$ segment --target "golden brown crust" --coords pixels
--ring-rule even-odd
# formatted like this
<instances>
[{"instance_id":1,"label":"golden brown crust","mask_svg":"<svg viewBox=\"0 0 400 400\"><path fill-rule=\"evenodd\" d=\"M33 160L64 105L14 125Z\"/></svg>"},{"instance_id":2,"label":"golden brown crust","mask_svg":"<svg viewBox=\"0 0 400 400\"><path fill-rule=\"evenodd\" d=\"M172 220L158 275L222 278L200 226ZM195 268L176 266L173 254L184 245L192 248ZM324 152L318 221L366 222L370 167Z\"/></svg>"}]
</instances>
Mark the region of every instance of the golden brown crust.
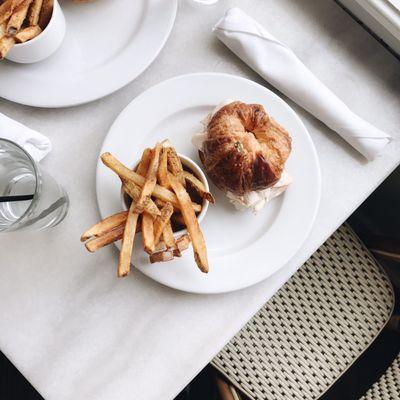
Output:
<instances>
[{"instance_id":1,"label":"golden brown crust","mask_svg":"<svg viewBox=\"0 0 400 400\"><path fill-rule=\"evenodd\" d=\"M261 190L271 186L278 181L291 150L291 139L287 131L269 116L262 105L233 102L221 108L211 119L207 127L207 138L204 142L200 156L207 173L213 181L220 189L240 195L250 191Z\"/></svg>"}]
</instances>

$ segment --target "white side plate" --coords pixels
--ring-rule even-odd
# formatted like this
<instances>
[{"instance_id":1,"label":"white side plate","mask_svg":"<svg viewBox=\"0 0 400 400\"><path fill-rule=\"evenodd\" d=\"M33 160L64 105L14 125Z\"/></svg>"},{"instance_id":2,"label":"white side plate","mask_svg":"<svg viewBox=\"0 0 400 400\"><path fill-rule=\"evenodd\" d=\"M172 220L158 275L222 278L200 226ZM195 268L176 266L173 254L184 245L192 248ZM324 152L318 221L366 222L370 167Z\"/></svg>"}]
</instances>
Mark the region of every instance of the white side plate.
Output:
<instances>
[{"instance_id":1,"label":"white side plate","mask_svg":"<svg viewBox=\"0 0 400 400\"><path fill-rule=\"evenodd\" d=\"M313 143L304 125L292 109L279 97L264 87L246 79L226 74L193 74L178 77L164 82L148 90L131 102L115 121L102 146L102 152L108 151L128 165L138 158L145 147L153 146L157 140L169 138L180 153L184 154L201 164L196 151L191 143L191 135L201 128L199 121L220 102L231 98L250 103L260 103L281 124L289 131L293 140L293 151L287 163L287 169L295 181L282 196L273 200L256 216L249 212L237 212L224 195L210 183L210 188L216 199L216 206L210 205L207 215L201 225L205 236L209 253L210 272L206 275L200 272L193 260L192 249L187 250L182 258L176 258L171 262L151 265L141 246L141 240L137 240L132 263L142 272L158 282L180 290L198 293L220 293L244 288L265 279L285 265L299 249L309 234L318 209L321 183L319 163ZM102 219L120 210L120 180L99 161L97 172L97 195L100 212Z\"/></svg>"},{"instance_id":2,"label":"white side plate","mask_svg":"<svg viewBox=\"0 0 400 400\"><path fill-rule=\"evenodd\" d=\"M18 103L41 107L61 107L77 105L101 98L119 89L130 82L146 69L156 57L164 45L172 29L177 9L177 0L99 0L85 4L74 3L70 0L59 1L65 14L67 33L62 45L50 58L34 64L22 65L4 60L0 61L0 96Z\"/></svg>"}]
</instances>

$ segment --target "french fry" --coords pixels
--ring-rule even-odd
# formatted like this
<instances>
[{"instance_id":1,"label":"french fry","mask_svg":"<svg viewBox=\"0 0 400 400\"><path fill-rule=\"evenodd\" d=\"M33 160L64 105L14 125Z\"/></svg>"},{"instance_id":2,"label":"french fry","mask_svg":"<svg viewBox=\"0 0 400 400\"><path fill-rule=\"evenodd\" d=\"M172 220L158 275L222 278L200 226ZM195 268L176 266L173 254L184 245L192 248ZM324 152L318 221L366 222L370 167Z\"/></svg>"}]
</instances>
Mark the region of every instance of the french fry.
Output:
<instances>
[{"instance_id":1,"label":"french fry","mask_svg":"<svg viewBox=\"0 0 400 400\"><path fill-rule=\"evenodd\" d=\"M7 23L6 21L0 24L0 39L4 37L6 34Z\"/></svg>"},{"instance_id":2,"label":"french fry","mask_svg":"<svg viewBox=\"0 0 400 400\"><path fill-rule=\"evenodd\" d=\"M19 6L24 0L6 0L1 4L0 5L0 24L1 24L6 21L10 18L15 8Z\"/></svg>"},{"instance_id":3,"label":"french fry","mask_svg":"<svg viewBox=\"0 0 400 400\"><path fill-rule=\"evenodd\" d=\"M202 208L202 205L192 202L192 206L194 211L197 213L201 212Z\"/></svg>"},{"instance_id":4,"label":"french fry","mask_svg":"<svg viewBox=\"0 0 400 400\"><path fill-rule=\"evenodd\" d=\"M129 196L132 200L137 201L139 198L141 193L141 189L136 185L130 181L124 180L123 183L123 189ZM158 208L154 202L149 198L145 200L143 207L144 207L144 211L149 214L153 217L153 219L160 215L160 212Z\"/></svg>"},{"instance_id":5,"label":"french fry","mask_svg":"<svg viewBox=\"0 0 400 400\"><path fill-rule=\"evenodd\" d=\"M193 202L192 204L193 208L197 214L198 213L201 212L202 208L202 205L198 204ZM164 201L156 198L155 203L157 206L157 207L161 208L167 203ZM180 206L176 205L173 205L174 211L176 212L180 212Z\"/></svg>"},{"instance_id":6,"label":"french fry","mask_svg":"<svg viewBox=\"0 0 400 400\"><path fill-rule=\"evenodd\" d=\"M155 249L153 253L156 252L167 250L167 249L166 245L164 241L160 240L156 246L155 245Z\"/></svg>"},{"instance_id":7,"label":"french fry","mask_svg":"<svg viewBox=\"0 0 400 400\"><path fill-rule=\"evenodd\" d=\"M7 33L10 35L14 35L18 32L22 25L27 15L30 5L32 2L32 0L24 0L19 6L15 8L8 22L7 27Z\"/></svg>"},{"instance_id":8,"label":"french fry","mask_svg":"<svg viewBox=\"0 0 400 400\"><path fill-rule=\"evenodd\" d=\"M144 250L150 254L154 251L154 241L153 224L153 220L155 216L145 212L142 215L142 239ZM150 163L152 154L152 150L150 148L146 148L143 152L138 166L137 167L136 172L142 176L146 176ZM135 201L138 201L141 195L141 188L135 185L131 181L130 184L134 185L135 189ZM155 210L157 211L157 215L161 214L156 205ZM152 201L149 197L145 203ZM146 206L146 204L143 205Z\"/></svg>"},{"instance_id":9,"label":"french fry","mask_svg":"<svg viewBox=\"0 0 400 400\"><path fill-rule=\"evenodd\" d=\"M160 239L160 238L167 223L170 219L173 212L173 208L171 203L167 202L163 208L161 210L161 214L154 222L154 241L156 245Z\"/></svg>"},{"instance_id":10,"label":"french fry","mask_svg":"<svg viewBox=\"0 0 400 400\"><path fill-rule=\"evenodd\" d=\"M93 237L84 244L89 251L93 252L98 249L114 242L122 239L122 238L126 223L125 220L123 223L117 226L112 230L102 235L97 237ZM139 221L136 227L136 233L141 232L141 225Z\"/></svg>"},{"instance_id":11,"label":"french fry","mask_svg":"<svg viewBox=\"0 0 400 400\"><path fill-rule=\"evenodd\" d=\"M181 236L177 239L175 241L173 235L172 238L174 241L174 247L169 247L166 243L165 238L164 241L160 241L158 245L156 246L156 250L160 251L165 249L168 250L173 251L174 258L175 257L180 257L182 256L182 252L188 248L190 243L190 238L188 234L185 234ZM164 229L163 236L165 231ZM171 232L172 234L172 229Z\"/></svg>"},{"instance_id":12,"label":"french fry","mask_svg":"<svg viewBox=\"0 0 400 400\"><path fill-rule=\"evenodd\" d=\"M167 250L172 250L174 257L182 257L182 252L188 248L190 243L190 239L188 234L184 234L175 240L170 222L168 222L165 227L163 232L163 236L164 242L159 242L159 244L165 244Z\"/></svg>"},{"instance_id":13,"label":"french fry","mask_svg":"<svg viewBox=\"0 0 400 400\"><path fill-rule=\"evenodd\" d=\"M103 235L114 229L118 226L126 222L127 217L128 213L127 211L123 211L110 216L97 223L91 227L83 233L80 240L83 242L93 237L98 237Z\"/></svg>"},{"instance_id":14,"label":"french fry","mask_svg":"<svg viewBox=\"0 0 400 400\"><path fill-rule=\"evenodd\" d=\"M162 208L164 205L165 207L166 202L163 201L157 198L156 197L155 201L154 201L157 207Z\"/></svg>"},{"instance_id":15,"label":"french fry","mask_svg":"<svg viewBox=\"0 0 400 400\"><path fill-rule=\"evenodd\" d=\"M161 151L161 144L158 143L154 149L152 150L151 157L148 169L144 183L141 190L141 194L135 206L135 211L141 213L144 209L144 202L150 198L156 185L156 180L158 168L160 151Z\"/></svg>"},{"instance_id":16,"label":"french fry","mask_svg":"<svg viewBox=\"0 0 400 400\"><path fill-rule=\"evenodd\" d=\"M107 245L119 240L123 237L124 230L125 228L125 224L121 224L123 225L120 225L114 229L99 237L94 238L85 243L85 246L89 252L94 252L99 249Z\"/></svg>"},{"instance_id":17,"label":"french fry","mask_svg":"<svg viewBox=\"0 0 400 400\"><path fill-rule=\"evenodd\" d=\"M209 269L208 261L206 244L197 219L190 197L183 186L176 177L170 174L169 179L171 186L175 193L181 206L181 210L185 223L191 239L196 263L202 272L207 273Z\"/></svg>"},{"instance_id":18,"label":"french fry","mask_svg":"<svg viewBox=\"0 0 400 400\"><path fill-rule=\"evenodd\" d=\"M183 176L183 169L181 161L174 148L172 147L168 147L167 152L168 166L173 175L177 177L177 178L184 187L185 185L185 180Z\"/></svg>"},{"instance_id":19,"label":"french fry","mask_svg":"<svg viewBox=\"0 0 400 400\"><path fill-rule=\"evenodd\" d=\"M188 194L185 189L176 177L170 174L169 176L169 180L181 206L182 215L187 229L188 230L193 247L194 257L197 265L203 273L207 273L209 268L208 265L207 250L202 231L201 233L199 222L193 209L192 202Z\"/></svg>"},{"instance_id":20,"label":"french fry","mask_svg":"<svg viewBox=\"0 0 400 400\"><path fill-rule=\"evenodd\" d=\"M206 191L204 184L199 179L189 172L187 171L183 171L183 175L185 180L196 190L199 195L199 196L213 204L215 204L215 200L213 196L210 192Z\"/></svg>"},{"instance_id":21,"label":"french fry","mask_svg":"<svg viewBox=\"0 0 400 400\"><path fill-rule=\"evenodd\" d=\"M163 250L165 251L154 252L156 253L151 254L149 258L151 263L164 262L170 261L173 260L174 256L172 251L168 250Z\"/></svg>"},{"instance_id":22,"label":"french fry","mask_svg":"<svg viewBox=\"0 0 400 400\"><path fill-rule=\"evenodd\" d=\"M144 250L149 254L153 253L155 248L154 233L154 222L152 218L146 213L145 212L142 216L142 238Z\"/></svg>"},{"instance_id":23,"label":"french fry","mask_svg":"<svg viewBox=\"0 0 400 400\"><path fill-rule=\"evenodd\" d=\"M158 180L160 185L170 190L170 186L168 176L168 150L167 148L163 148L161 153L160 155L160 159L158 173Z\"/></svg>"},{"instance_id":24,"label":"french fry","mask_svg":"<svg viewBox=\"0 0 400 400\"><path fill-rule=\"evenodd\" d=\"M211 194L206 191L204 186L202 182L188 172L182 169L182 165L178 157L174 148L170 147L164 147L160 156L160 159L158 173L158 180L161 186L170 189L170 185L168 175L168 167L169 157L171 157L173 168L178 175L182 175L185 181L185 174L192 176L200 185L199 190L203 189L200 195L201 197L206 196L210 200L214 200ZM193 203L194 205L195 212L200 212L203 206ZM155 202L159 207L164 205L165 203L159 200ZM174 209L177 209L176 205ZM172 156L169 155L172 154ZM178 160L178 162L175 161Z\"/></svg>"},{"instance_id":25,"label":"french fry","mask_svg":"<svg viewBox=\"0 0 400 400\"><path fill-rule=\"evenodd\" d=\"M116 173L122 180L131 181L135 184L141 187L144 185L145 181L144 177L131 170L124 165L118 160L110 153L106 152L101 155L101 159L104 164L105 165ZM156 185L152 194L155 197L165 202L169 202L175 207L180 209L180 205L178 200L175 194L169 190L157 184Z\"/></svg>"},{"instance_id":26,"label":"french fry","mask_svg":"<svg viewBox=\"0 0 400 400\"><path fill-rule=\"evenodd\" d=\"M46 28L51 19L53 12L54 4L54 0L43 0L41 10L40 12L38 24L41 28L43 30Z\"/></svg>"},{"instance_id":27,"label":"french fry","mask_svg":"<svg viewBox=\"0 0 400 400\"><path fill-rule=\"evenodd\" d=\"M164 139L161 143L163 147L163 148L167 148L172 147L172 144L170 140L168 139Z\"/></svg>"},{"instance_id":28,"label":"french fry","mask_svg":"<svg viewBox=\"0 0 400 400\"><path fill-rule=\"evenodd\" d=\"M15 41L13 37L5 36L0 39L0 60L4 58L14 45L15 43Z\"/></svg>"},{"instance_id":29,"label":"french fry","mask_svg":"<svg viewBox=\"0 0 400 400\"><path fill-rule=\"evenodd\" d=\"M1 24L7 20L9 19L12 14L13 8L13 0L7 0L0 4L0 24Z\"/></svg>"},{"instance_id":30,"label":"french fry","mask_svg":"<svg viewBox=\"0 0 400 400\"><path fill-rule=\"evenodd\" d=\"M142 236L143 246L145 251L150 254L154 252L155 245L154 240L154 232L153 217L146 212L142 213ZM142 154L141 160L136 170L137 173L145 177L149 168L151 160L152 155L152 151L150 148L146 148ZM141 189L139 189L139 197L135 200L139 200L141 193ZM159 216L161 213L156 206ZM149 197L146 201L152 201Z\"/></svg>"},{"instance_id":31,"label":"french fry","mask_svg":"<svg viewBox=\"0 0 400 400\"><path fill-rule=\"evenodd\" d=\"M37 36L42 32L41 28L37 25L33 26L30 26L23 29L17 32L14 37L16 42L19 43L23 43L27 41L32 39Z\"/></svg>"},{"instance_id":32,"label":"french fry","mask_svg":"<svg viewBox=\"0 0 400 400\"><path fill-rule=\"evenodd\" d=\"M150 148L146 148L143 152L142 155L141 160L136 170L136 172L144 177L145 177L149 168L150 163L151 159L151 155L152 151Z\"/></svg>"},{"instance_id":33,"label":"french fry","mask_svg":"<svg viewBox=\"0 0 400 400\"><path fill-rule=\"evenodd\" d=\"M192 181L196 182L196 186L198 186L201 190L206 191L206 189L202 181L199 179L194 175L188 171L183 171L183 175L185 179L185 180Z\"/></svg>"},{"instance_id":34,"label":"french fry","mask_svg":"<svg viewBox=\"0 0 400 400\"><path fill-rule=\"evenodd\" d=\"M122 239L121 251L120 252L117 276L119 277L123 277L128 275L130 271L131 260L134 241L139 214L135 212L135 206L134 201L130 206Z\"/></svg>"},{"instance_id":35,"label":"french fry","mask_svg":"<svg viewBox=\"0 0 400 400\"><path fill-rule=\"evenodd\" d=\"M167 250L173 250L177 249L176 242L175 244L175 239L173 234L172 227L170 221L167 221L166 223L162 234L163 240L166 246Z\"/></svg>"},{"instance_id":36,"label":"french fry","mask_svg":"<svg viewBox=\"0 0 400 400\"><path fill-rule=\"evenodd\" d=\"M176 245L179 251L182 252L188 248L190 243L190 238L188 234L185 234L181 236L176 240Z\"/></svg>"},{"instance_id":37,"label":"french fry","mask_svg":"<svg viewBox=\"0 0 400 400\"><path fill-rule=\"evenodd\" d=\"M28 17L28 22L30 26L33 26L38 25L39 19L40 14L43 2L43 0L33 0L32 4L29 10Z\"/></svg>"},{"instance_id":38,"label":"french fry","mask_svg":"<svg viewBox=\"0 0 400 400\"><path fill-rule=\"evenodd\" d=\"M130 207L122 240L121 252L120 253L118 271L118 276L121 277L125 276L129 273L131 261L134 238L139 216L139 214L136 210L137 202L142 198L143 188L138 192L138 198L133 201ZM145 251L154 252L153 220L152 215L148 213L144 213L142 216L142 233ZM151 165L153 153L150 149L145 149L142 155L141 160L137 168L140 173L148 175L149 168L155 168ZM147 204L152 203L149 195L143 203L143 207L145 210ZM156 166L155 171L157 170L158 166Z\"/></svg>"}]
</instances>

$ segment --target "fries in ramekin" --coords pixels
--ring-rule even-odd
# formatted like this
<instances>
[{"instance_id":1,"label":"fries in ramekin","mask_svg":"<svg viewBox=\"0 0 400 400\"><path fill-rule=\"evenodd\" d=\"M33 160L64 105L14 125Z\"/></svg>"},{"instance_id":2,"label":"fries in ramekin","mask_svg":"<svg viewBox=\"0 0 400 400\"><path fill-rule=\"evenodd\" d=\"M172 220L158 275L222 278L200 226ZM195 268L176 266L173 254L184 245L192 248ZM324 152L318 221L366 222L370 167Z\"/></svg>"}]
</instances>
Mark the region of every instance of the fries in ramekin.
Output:
<instances>
[{"instance_id":1,"label":"fries in ramekin","mask_svg":"<svg viewBox=\"0 0 400 400\"><path fill-rule=\"evenodd\" d=\"M105 165L117 174L121 181L127 204L128 211L122 211L100 221L84 232L81 238L89 252L93 252L106 245L122 239L117 276L122 277L129 274L133 248L136 232L141 232L143 248L149 255L150 263L169 261L182 256L182 252L192 243L195 261L201 271L207 273L209 268L206 244L199 224L198 217L205 204L214 203L214 198L200 179L191 171L186 169L176 151L168 140L158 144L152 149L144 149L139 165L133 170L124 165L110 153L101 154L101 159ZM177 236L176 232L183 229L188 230Z\"/></svg>"},{"instance_id":2,"label":"fries in ramekin","mask_svg":"<svg viewBox=\"0 0 400 400\"><path fill-rule=\"evenodd\" d=\"M0 60L6 57L7 54L12 48L16 44L24 43L38 36L47 26L53 14L54 0L0 0Z\"/></svg>"}]
</instances>

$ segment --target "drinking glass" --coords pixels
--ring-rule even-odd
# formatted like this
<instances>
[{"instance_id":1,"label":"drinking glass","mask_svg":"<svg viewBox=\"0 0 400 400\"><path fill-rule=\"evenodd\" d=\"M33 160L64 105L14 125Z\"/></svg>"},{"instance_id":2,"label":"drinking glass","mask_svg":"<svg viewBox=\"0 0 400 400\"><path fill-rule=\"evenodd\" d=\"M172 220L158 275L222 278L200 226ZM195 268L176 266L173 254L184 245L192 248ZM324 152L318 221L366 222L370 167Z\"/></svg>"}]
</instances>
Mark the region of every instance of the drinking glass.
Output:
<instances>
[{"instance_id":1,"label":"drinking glass","mask_svg":"<svg viewBox=\"0 0 400 400\"><path fill-rule=\"evenodd\" d=\"M40 167L24 149L14 142L0 138L0 232L5 232L23 229L39 230L54 226L61 222L67 214L69 203L68 196L62 187L45 171Z\"/></svg>"}]
</instances>

